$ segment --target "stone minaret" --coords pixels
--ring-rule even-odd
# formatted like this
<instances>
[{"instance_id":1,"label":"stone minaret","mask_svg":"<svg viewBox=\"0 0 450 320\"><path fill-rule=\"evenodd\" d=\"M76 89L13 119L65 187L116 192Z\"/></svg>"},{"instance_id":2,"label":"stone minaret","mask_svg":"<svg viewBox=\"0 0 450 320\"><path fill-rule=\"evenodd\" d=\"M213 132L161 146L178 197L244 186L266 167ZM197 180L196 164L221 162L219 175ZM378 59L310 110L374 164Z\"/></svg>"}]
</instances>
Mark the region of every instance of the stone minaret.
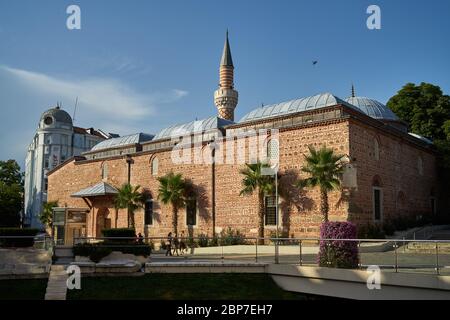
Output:
<instances>
[{"instance_id":1,"label":"stone minaret","mask_svg":"<svg viewBox=\"0 0 450 320\"><path fill-rule=\"evenodd\" d=\"M218 110L218 116L224 119L234 121L234 110L236 107L238 100L238 92L234 89L234 85L233 81L234 77L234 69L228 38L228 32L227 30L225 43L221 60L220 65L220 73L219 88L215 91L214 96L214 102Z\"/></svg>"}]
</instances>

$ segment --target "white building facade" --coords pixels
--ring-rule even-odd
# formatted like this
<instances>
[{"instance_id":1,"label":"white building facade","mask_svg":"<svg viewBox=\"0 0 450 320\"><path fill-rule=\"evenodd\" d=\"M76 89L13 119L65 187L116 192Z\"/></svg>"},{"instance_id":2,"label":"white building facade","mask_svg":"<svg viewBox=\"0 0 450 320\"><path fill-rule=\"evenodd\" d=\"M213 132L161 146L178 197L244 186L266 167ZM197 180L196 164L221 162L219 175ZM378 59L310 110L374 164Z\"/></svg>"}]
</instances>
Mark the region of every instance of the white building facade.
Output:
<instances>
[{"instance_id":1,"label":"white building facade","mask_svg":"<svg viewBox=\"0 0 450 320\"><path fill-rule=\"evenodd\" d=\"M88 129L73 126L72 117L58 106L45 111L41 116L35 136L29 146L25 162L25 205L23 221L24 225L36 228L42 228L39 218L43 203L47 200L47 172L68 159L89 150L95 145L100 142L111 137L111 134L106 134L100 130Z\"/></svg>"}]
</instances>

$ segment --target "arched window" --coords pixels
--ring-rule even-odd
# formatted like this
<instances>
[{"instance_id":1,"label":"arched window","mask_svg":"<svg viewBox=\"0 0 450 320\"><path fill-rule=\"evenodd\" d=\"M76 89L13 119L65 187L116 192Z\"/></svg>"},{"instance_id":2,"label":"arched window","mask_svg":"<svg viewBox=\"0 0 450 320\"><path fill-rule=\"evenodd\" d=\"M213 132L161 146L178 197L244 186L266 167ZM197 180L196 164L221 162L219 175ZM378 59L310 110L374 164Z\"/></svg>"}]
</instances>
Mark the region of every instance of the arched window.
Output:
<instances>
[{"instance_id":1,"label":"arched window","mask_svg":"<svg viewBox=\"0 0 450 320\"><path fill-rule=\"evenodd\" d=\"M268 141L267 146L267 159L270 164L278 164L279 162L279 143L277 139L272 139Z\"/></svg>"},{"instance_id":2,"label":"arched window","mask_svg":"<svg viewBox=\"0 0 450 320\"><path fill-rule=\"evenodd\" d=\"M380 148L379 143L377 138L374 138L374 156L375 160L379 160L380 156Z\"/></svg>"},{"instance_id":3,"label":"arched window","mask_svg":"<svg viewBox=\"0 0 450 320\"><path fill-rule=\"evenodd\" d=\"M147 225L153 225L153 199L150 198L145 201L144 210L144 224Z\"/></svg>"},{"instance_id":4,"label":"arched window","mask_svg":"<svg viewBox=\"0 0 450 320\"><path fill-rule=\"evenodd\" d=\"M151 165L151 174L154 176L158 175L158 171L159 161L157 157L156 157L152 160Z\"/></svg>"},{"instance_id":5,"label":"arched window","mask_svg":"<svg viewBox=\"0 0 450 320\"><path fill-rule=\"evenodd\" d=\"M381 181L380 179L377 175L373 177L372 181L373 203L373 217L374 221L380 221L382 220L383 210L383 194L381 186Z\"/></svg>"},{"instance_id":6,"label":"arched window","mask_svg":"<svg viewBox=\"0 0 450 320\"><path fill-rule=\"evenodd\" d=\"M423 175L423 161L421 156L419 156L417 162L417 167L419 175Z\"/></svg>"},{"instance_id":7,"label":"arched window","mask_svg":"<svg viewBox=\"0 0 450 320\"><path fill-rule=\"evenodd\" d=\"M102 179L105 180L108 178L108 167L107 163L103 163L101 167L101 169Z\"/></svg>"}]
</instances>

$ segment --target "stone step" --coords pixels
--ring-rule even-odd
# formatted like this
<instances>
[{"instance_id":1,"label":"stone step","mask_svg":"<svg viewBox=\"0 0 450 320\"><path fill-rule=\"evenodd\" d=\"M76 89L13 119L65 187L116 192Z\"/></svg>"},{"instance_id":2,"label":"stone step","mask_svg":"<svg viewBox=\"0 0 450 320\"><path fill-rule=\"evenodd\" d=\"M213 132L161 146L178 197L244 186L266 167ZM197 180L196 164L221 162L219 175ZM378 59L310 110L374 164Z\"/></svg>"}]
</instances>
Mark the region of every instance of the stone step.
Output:
<instances>
[{"instance_id":1,"label":"stone step","mask_svg":"<svg viewBox=\"0 0 450 320\"><path fill-rule=\"evenodd\" d=\"M66 295L45 295L45 300L66 300Z\"/></svg>"},{"instance_id":2,"label":"stone step","mask_svg":"<svg viewBox=\"0 0 450 320\"><path fill-rule=\"evenodd\" d=\"M47 285L45 297L45 300L66 300L67 284L66 284L68 276L65 270L65 265L52 265L51 267Z\"/></svg>"},{"instance_id":3,"label":"stone step","mask_svg":"<svg viewBox=\"0 0 450 320\"><path fill-rule=\"evenodd\" d=\"M64 266L52 265L51 268L52 271L63 271L65 270Z\"/></svg>"}]
</instances>

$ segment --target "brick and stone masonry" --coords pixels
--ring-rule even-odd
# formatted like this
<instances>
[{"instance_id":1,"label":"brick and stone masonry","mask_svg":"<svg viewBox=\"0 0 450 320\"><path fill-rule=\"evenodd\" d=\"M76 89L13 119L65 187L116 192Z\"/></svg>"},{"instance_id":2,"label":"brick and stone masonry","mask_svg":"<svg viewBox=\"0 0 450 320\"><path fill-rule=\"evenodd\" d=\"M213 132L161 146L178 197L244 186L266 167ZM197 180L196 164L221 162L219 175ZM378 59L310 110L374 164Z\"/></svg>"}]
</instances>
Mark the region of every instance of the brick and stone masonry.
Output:
<instances>
[{"instance_id":1,"label":"brick and stone masonry","mask_svg":"<svg viewBox=\"0 0 450 320\"><path fill-rule=\"evenodd\" d=\"M343 188L329 193L330 220L351 221L358 224L379 223L403 215L415 216L432 213L432 199L436 198L436 158L431 145L407 133L405 125L399 120L376 119L339 99L335 99L336 105L327 104L316 109L308 105L304 110L233 124L234 112L238 99L238 93L234 88L234 69L227 35L220 65L220 84L214 95L219 118L230 120L225 127L215 128L226 137L233 136L235 131L262 128L278 128L280 181L279 224L283 234L297 237L318 236L322 217L320 213L319 190L315 189L298 190L293 185L296 180L305 177L301 170L309 145L318 147L325 145L346 158L347 162L342 179ZM126 209L115 210L112 196L91 198L87 201L70 195L103 181L119 188L128 181L128 166L127 159L131 161L130 183L139 187L153 198L153 224L144 226L144 209L139 209L135 214L136 230L148 236L165 237L172 228L172 209L158 201L158 178L170 172L180 173L194 185L197 204L197 224L191 227L186 226L186 209L179 210L178 229L188 234L213 236L214 221L216 233L229 227L248 236L256 236L258 225L258 208L257 195L241 196L243 163L227 158L229 145L219 138L215 142L226 160L215 165L202 163L178 164L172 161L172 150L165 140L144 142L140 147L123 146L119 153L104 149L98 158L91 157L72 158L48 173L48 201L58 201L61 207L89 208L86 227L88 236L101 236L100 229L108 227L127 227L128 222ZM245 162L249 162L249 146L252 142L248 136L244 146L235 141L231 145L237 158L238 148L244 148ZM374 190L380 190L380 205L381 219L374 221ZM209 135L202 143L203 152L211 152ZM329 101L330 93L309 98ZM275 230L275 226L266 226L265 231L268 236ZM152 164L157 160L159 169L152 173ZM102 175L103 166L107 166L107 175ZM154 149L144 147L153 144Z\"/></svg>"},{"instance_id":2,"label":"brick and stone masonry","mask_svg":"<svg viewBox=\"0 0 450 320\"><path fill-rule=\"evenodd\" d=\"M402 136L375 126L368 121L361 121L351 118L346 118L298 127L281 129L279 134L280 188L285 190L280 197L280 228L290 236L318 236L318 229L322 220L318 190L299 190L291 186L295 180L304 176L300 169L304 162L303 155L307 153L308 144L317 147L325 145L334 149L336 153L345 155L350 159L351 169L344 174L344 180L354 180L353 185L342 190L331 192L329 196L330 210L330 220L348 220L359 224L373 222L373 186L380 187L382 191L382 219L392 218L399 214L431 214L430 197L436 187L435 156L431 150L414 143ZM193 227L193 234L213 234L212 200L215 196L215 215L216 233L228 227L239 230L249 236L257 236L258 214L257 196L240 196L242 177L239 171L243 168L244 164L216 164L214 169L215 179L215 195L212 194L212 164L174 164L171 157L171 149L154 152L142 152L131 155L133 162L131 169L131 185L139 185L155 199L153 225L145 226L143 209L136 211L136 230L150 236L166 236L172 227L172 208L157 201L159 183L156 178L171 172L180 173L194 184L197 197L197 225ZM69 161L49 173L48 201L58 200L61 206L86 208L87 204L82 199L70 197L73 193L102 181L102 165L108 164L108 175L105 181L118 188L128 180L128 167L125 155L105 159ZM114 209L112 198L103 197L91 200L93 206L88 216L87 232L89 236L99 235L98 216L110 218L112 227L127 227L127 211ZM179 211L179 230L189 231L186 223L185 208ZM159 167L157 175L151 175L151 161L158 157ZM268 226L265 233L269 234L275 227Z\"/></svg>"}]
</instances>

